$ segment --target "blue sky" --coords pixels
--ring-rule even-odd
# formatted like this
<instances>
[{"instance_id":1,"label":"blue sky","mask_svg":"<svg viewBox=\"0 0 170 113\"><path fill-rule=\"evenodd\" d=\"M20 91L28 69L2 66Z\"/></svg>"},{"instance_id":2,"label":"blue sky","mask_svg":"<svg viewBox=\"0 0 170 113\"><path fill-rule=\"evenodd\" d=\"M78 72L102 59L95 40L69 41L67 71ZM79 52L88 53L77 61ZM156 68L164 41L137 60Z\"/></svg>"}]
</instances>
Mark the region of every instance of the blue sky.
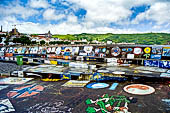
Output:
<instances>
[{"instance_id":1,"label":"blue sky","mask_svg":"<svg viewBox=\"0 0 170 113\"><path fill-rule=\"evenodd\" d=\"M16 24L17 29L21 32L26 33L45 33L50 30L54 34L67 34L90 33L95 33L99 34L106 33L136 33L157 32L161 32L170 33L170 0L0 0L0 14L1 25L3 25L3 31L10 31L13 27L12 25Z\"/></svg>"}]
</instances>

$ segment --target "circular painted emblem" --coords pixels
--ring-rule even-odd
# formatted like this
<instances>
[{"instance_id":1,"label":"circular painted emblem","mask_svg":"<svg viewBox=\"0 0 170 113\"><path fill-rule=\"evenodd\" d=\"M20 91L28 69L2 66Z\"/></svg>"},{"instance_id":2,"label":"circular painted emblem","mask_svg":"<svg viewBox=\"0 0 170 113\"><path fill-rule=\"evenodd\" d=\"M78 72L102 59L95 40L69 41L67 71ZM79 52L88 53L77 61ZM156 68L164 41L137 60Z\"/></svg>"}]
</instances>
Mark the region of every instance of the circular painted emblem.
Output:
<instances>
[{"instance_id":1,"label":"circular painted emblem","mask_svg":"<svg viewBox=\"0 0 170 113\"><path fill-rule=\"evenodd\" d=\"M29 85L21 87L16 88L11 91L7 93L7 96L10 98L20 98L32 96L37 94L41 92L42 90L43 92L44 87L39 85L34 85L36 84L32 85Z\"/></svg>"},{"instance_id":2,"label":"circular painted emblem","mask_svg":"<svg viewBox=\"0 0 170 113\"><path fill-rule=\"evenodd\" d=\"M95 51L96 54L98 54L100 50L99 48L96 48Z\"/></svg>"},{"instance_id":3,"label":"circular painted emblem","mask_svg":"<svg viewBox=\"0 0 170 113\"><path fill-rule=\"evenodd\" d=\"M119 47L116 47L111 49L111 54L114 56L118 56L120 54L120 50L121 51Z\"/></svg>"},{"instance_id":4,"label":"circular painted emblem","mask_svg":"<svg viewBox=\"0 0 170 113\"><path fill-rule=\"evenodd\" d=\"M148 54L149 53L151 52L151 48L150 47L146 47L144 50L144 52Z\"/></svg>"},{"instance_id":5,"label":"circular painted emblem","mask_svg":"<svg viewBox=\"0 0 170 113\"><path fill-rule=\"evenodd\" d=\"M91 53L92 52L93 46L86 46L85 45L84 50L86 53Z\"/></svg>"},{"instance_id":6,"label":"circular painted emblem","mask_svg":"<svg viewBox=\"0 0 170 113\"><path fill-rule=\"evenodd\" d=\"M138 55L142 53L142 48L141 48L138 47L134 48L134 52L133 50L134 54Z\"/></svg>"},{"instance_id":7,"label":"circular painted emblem","mask_svg":"<svg viewBox=\"0 0 170 113\"><path fill-rule=\"evenodd\" d=\"M50 53L51 51L51 47L48 47L47 49L47 53Z\"/></svg>"},{"instance_id":8,"label":"circular painted emblem","mask_svg":"<svg viewBox=\"0 0 170 113\"><path fill-rule=\"evenodd\" d=\"M155 89L152 87L147 85L139 84L131 84L133 85L128 85L124 87L124 91L125 91L132 94L141 95L147 95L155 92Z\"/></svg>"},{"instance_id":9,"label":"circular painted emblem","mask_svg":"<svg viewBox=\"0 0 170 113\"><path fill-rule=\"evenodd\" d=\"M102 51L103 52L105 53L106 52L106 48L103 48Z\"/></svg>"},{"instance_id":10,"label":"circular painted emblem","mask_svg":"<svg viewBox=\"0 0 170 113\"><path fill-rule=\"evenodd\" d=\"M61 47L59 47L57 48L55 53L58 55L59 55L61 51Z\"/></svg>"},{"instance_id":11,"label":"circular painted emblem","mask_svg":"<svg viewBox=\"0 0 170 113\"><path fill-rule=\"evenodd\" d=\"M88 88L97 89L101 88L105 88L109 86L109 84L105 83L91 83L86 86Z\"/></svg>"}]
</instances>

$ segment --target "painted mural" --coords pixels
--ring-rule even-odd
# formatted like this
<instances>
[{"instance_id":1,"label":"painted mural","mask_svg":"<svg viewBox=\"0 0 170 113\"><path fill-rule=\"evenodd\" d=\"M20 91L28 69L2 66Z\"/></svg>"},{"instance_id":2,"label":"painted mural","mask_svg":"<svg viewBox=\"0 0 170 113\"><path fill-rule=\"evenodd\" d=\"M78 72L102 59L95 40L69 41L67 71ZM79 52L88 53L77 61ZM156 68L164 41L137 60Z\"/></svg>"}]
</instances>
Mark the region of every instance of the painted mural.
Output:
<instances>
[{"instance_id":1,"label":"painted mural","mask_svg":"<svg viewBox=\"0 0 170 113\"><path fill-rule=\"evenodd\" d=\"M139 84L130 84L132 85L128 85L124 87L124 91L131 94L140 95L147 95L155 92L155 89L152 87L147 85Z\"/></svg>"},{"instance_id":2,"label":"painted mural","mask_svg":"<svg viewBox=\"0 0 170 113\"><path fill-rule=\"evenodd\" d=\"M6 78L0 79L0 84L22 84L29 81L33 79L34 78L23 78L13 77L10 77Z\"/></svg>"},{"instance_id":3,"label":"painted mural","mask_svg":"<svg viewBox=\"0 0 170 113\"><path fill-rule=\"evenodd\" d=\"M100 113L98 112L107 113L130 113L129 111L128 104L131 102L124 96L109 96L108 94L104 94L104 95L95 100L89 99L88 99L84 102L89 106L86 108L86 112L89 113Z\"/></svg>"},{"instance_id":4,"label":"painted mural","mask_svg":"<svg viewBox=\"0 0 170 113\"><path fill-rule=\"evenodd\" d=\"M0 113L8 113L16 111L15 110L9 99L2 99L4 100L0 100Z\"/></svg>"},{"instance_id":5,"label":"painted mural","mask_svg":"<svg viewBox=\"0 0 170 113\"><path fill-rule=\"evenodd\" d=\"M7 96L10 98L15 98L13 99L26 97L32 96L38 94L44 90L44 87L39 85L34 84L32 85L28 85L16 88L7 93Z\"/></svg>"},{"instance_id":6,"label":"painted mural","mask_svg":"<svg viewBox=\"0 0 170 113\"><path fill-rule=\"evenodd\" d=\"M120 49L119 47L115 47L111 49L111 54L112 56L116 56L120 55L121 50Z\"/></svg>"},{"instance_id":7,"label":"painted mural","mask_svg":"<svg viewBox=\"0 0 170 113\"><path fill-rule=\"evenodd\" d=\"M159 65L159 61L155 60L157 61L151 60L144 60L144 66L145 66L158 67Z\"/></svg>"},{"instance_id":8,"label":"painted mural","mask_svg":"<svg viewBox=\"0 0 170 113\"><path fill-rule=\"evenodd\" d=\"M2 90L8 87L9 86L1 86L0 84L0 90Z\"/></svg>"},{"instance_id":9,"label":"painted mural","mask_svg":"<svg viewBox=\"0 0 170 113\"><path fill-rule=\"evenodd\" d=\"M92 89L96 89L105 88L109 86L109 84L105 83L91 83L89 84L85 87Z\"/></svg>"},{"instance_id":10,"label":"painted mural","mask_svg":"<svg viewBox=\"0 0 170 113\"><path fill-rule=\"evenodd\" d=\"M164 47L163 50L162 56L170 57L170 47Z\"/></svg>"},{"instance_id":11,"label":"painted mural","mask_svg":"<svg viewBox=\"0 0 170 113\"><path fill-rule=\"evenodd\" d=\"M90 81L81 81L73 80L69 80L69 81L62 85L62 86L67 87L83 87Z\"/></svg>"},{"instance_id":12,"label":"painted mural","mask_svg":"<svg viewBox=\"0 0 170 113\"><path fill-rule=\"evenodd\" d=\"M152 47L152 54L162 54L162 47Z\"/></svg>"}]
</instances>

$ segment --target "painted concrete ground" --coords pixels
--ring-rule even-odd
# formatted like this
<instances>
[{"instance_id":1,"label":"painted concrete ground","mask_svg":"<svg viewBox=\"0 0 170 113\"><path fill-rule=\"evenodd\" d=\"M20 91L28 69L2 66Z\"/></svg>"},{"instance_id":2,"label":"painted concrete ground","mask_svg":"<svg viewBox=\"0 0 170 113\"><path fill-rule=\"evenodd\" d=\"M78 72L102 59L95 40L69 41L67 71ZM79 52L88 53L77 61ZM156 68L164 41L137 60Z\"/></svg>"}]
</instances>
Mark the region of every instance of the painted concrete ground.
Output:
<instances>
[{"instance_id":1,"label":"painted concrete ground","mask_svg":"<svg viewBox=\"0 0 170 113\"><path fill-rule=\"evenodd\" d=\"M154 83L146 84L155 88L155 92L149 95L142 96L138 95L129 94L123 90L124 86L131 84L132 83L119 83L116 89L114 90L109 90L109 86L108 88L100 89L89 89L85 87L81 88L73 88L65 87L61 86L67 81L49 82L45 82L38 80L33 80L26 83L18 85L11 85L13 84L7 85L0 85L1 86L5 86L5 88L0 90L0 113L10 112L13 113L86 113L88 107L93 108L100 110L96 113L101 113L101 107L96 104L87 104L87 100L91 100L92 99L94 101L100 98L105 94L108 94L109 96L116 95L129 97L133 97L135 101L128 103L128 111L132 113L166 113L170 112L170 87L166 84L152 84ZM9 104L5 104L3 100L4 100L9 103L9 100L12 105L12 106ZM94 113L93 109L88 113ZM109 82L107 83L111 85L114 82ZM111 111L107 113L113 113L113 111ZM121 103L119 104L123 104L125 103Z\"/></svg>"}]
</instances>

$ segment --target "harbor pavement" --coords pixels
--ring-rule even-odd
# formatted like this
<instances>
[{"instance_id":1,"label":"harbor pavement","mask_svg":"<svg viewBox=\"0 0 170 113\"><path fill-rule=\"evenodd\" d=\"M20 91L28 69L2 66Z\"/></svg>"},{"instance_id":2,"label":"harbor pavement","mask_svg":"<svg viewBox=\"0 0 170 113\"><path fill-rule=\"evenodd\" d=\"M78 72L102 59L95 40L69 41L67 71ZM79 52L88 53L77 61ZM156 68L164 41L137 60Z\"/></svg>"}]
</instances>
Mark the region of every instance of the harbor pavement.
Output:
<instances>
[{"instance_id":1,"label":"harbor pavement","mask_svg":"<svg viewBox=\"0 0 170 113\"><path fill-rule=\"evenodd\" d=\"M92 82L87 83L84 87L71 87L61 86L67 82L66 80L49 82L47 81L43 81L39 79L33 79L29 81L24 83L14 84L8 84L7 85L8 81L2 83L3 78L1 76L0 81L0 113L4 113L8 112L13 113L96 113L124 113L122 112L129 113L166 113L170 112L170 90L169 83L160 84L150 83L143 83L141 82L136 84L143 84L150 86L154 89L153 93L146 95L139 95L128 93L124 91L124 87L131 84L135 84L134 82L126 82L118 83L114 90L109 90L110 87L115 81L105 82L108 86L104 88L87 88L86 86ZM20 80L15 79L14 83L20 82Z\"/></svg>"}]
</instances>

